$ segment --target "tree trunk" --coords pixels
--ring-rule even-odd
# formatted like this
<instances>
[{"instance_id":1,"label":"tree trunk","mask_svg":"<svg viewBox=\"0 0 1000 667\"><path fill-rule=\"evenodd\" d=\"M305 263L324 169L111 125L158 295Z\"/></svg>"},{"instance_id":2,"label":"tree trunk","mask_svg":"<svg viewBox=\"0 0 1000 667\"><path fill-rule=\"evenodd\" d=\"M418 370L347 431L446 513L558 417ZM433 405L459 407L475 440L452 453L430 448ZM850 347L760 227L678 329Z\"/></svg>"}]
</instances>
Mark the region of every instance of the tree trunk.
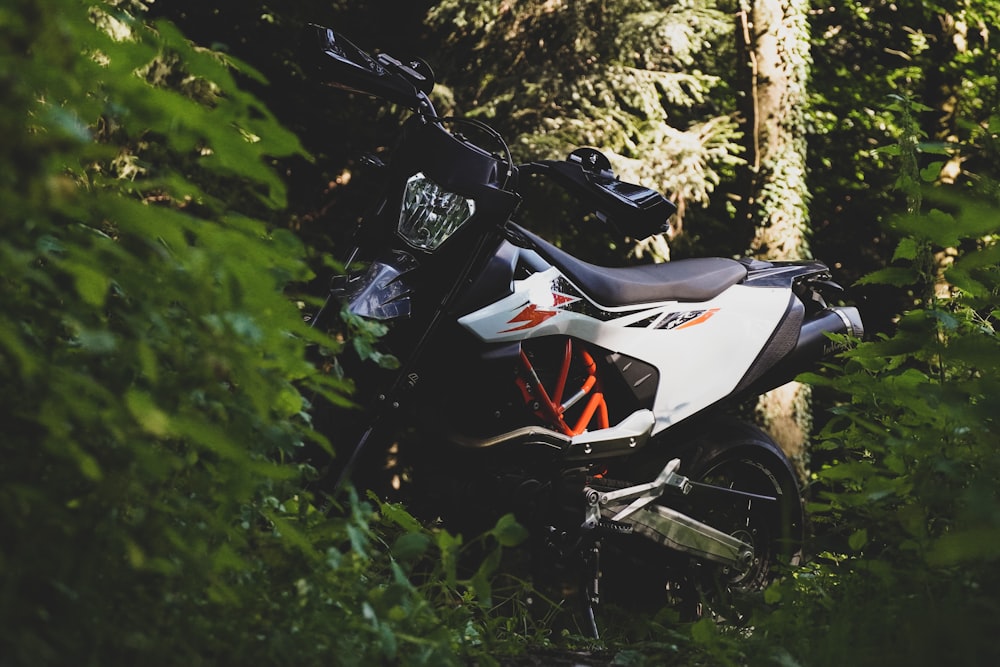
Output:
<instances>
[{"instance_id":1,"label":"tree trunk","mask_svg":"<svg viewBox=\"0 0 1000 667\"><path fill-rule=\"evenodd\" d=\"M796 259L808 257L808 191L806 179L806 119L807 87L810 69L808 0L744 0L737 33L745 63L743 109L747 155L750 166L743 189L742 218L753 233L749 253L763 259ZM798 383L791 383L760 398L756 413L762 424L804 472L806 459L805 445L811 426L809 388Z\"/></svg>"}]
</instances>

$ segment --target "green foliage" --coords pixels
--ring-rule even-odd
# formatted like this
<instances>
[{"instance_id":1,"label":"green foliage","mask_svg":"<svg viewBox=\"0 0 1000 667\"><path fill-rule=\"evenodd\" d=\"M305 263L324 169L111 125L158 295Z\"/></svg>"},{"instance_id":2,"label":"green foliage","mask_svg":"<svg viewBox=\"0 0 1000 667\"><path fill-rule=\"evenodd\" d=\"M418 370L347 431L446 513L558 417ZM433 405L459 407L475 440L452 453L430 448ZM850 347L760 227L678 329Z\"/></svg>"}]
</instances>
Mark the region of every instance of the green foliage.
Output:
<instances>
[{"instance_id":1,"label":"green foliage","mask_svg":"<svg viewBox=\"0 0 1000 667\"><path fill-rule=\"evenodd\" d=\"M368 320L351 313L345 307L341 312L341 317L348 329L354 351L361 361L371 361L384 368L398 368L399 364L398 359L377 349L377 340L387 333L387 326L375 320Z\"/></svg>"},{"instance_id":2,"label":"green foliage","mask_svg":"<svg viewBox=\"0 0 1000 667\"><path fill-rule=\"evenodd\" d=\"M535 594L530 584L516 576L518 567L505 562L504 554L527 540L527 532L510 514L500 517L492 528L470 541L441 529L425 527L400 505L378 501L372 496L390 529L383 537L391 546L389 551L410 579L421 582L420 592L439 615L443 626L458 634L465 646L464 650L486 665L492 663L490 656L516 654L530 644L536 647L549 645L549 627L535 619L527 608L527 599Z\"/></svg>"},{"instance_id":3,"label":"green foliage","mask_svg":"<svg viewBox=\"0 0 1000 667\"><path fill-rule=\"evenodd\" d=\"M985 190L995 160L990 150L990 119L997 107L997 5L992 0L969 2L869 2L862 0L826 6L815 5L810 19L813 43L812 129L809 138L809 162L814 253L842 269L841 281L851 282L891 262L896 242L887 231L888 218L908 206L907 198L915 194L911 189L893 187L898 178L946 183L967 178L978 179ZM913 297L904 290L867 284L855 294L869 300L868 322L870 331L889 332L892 318L900 309L912 306ZM903 147L894 144L905 136L915 151L916 171L899 171L896 156ZM919 99L907 115L899 112L900 105ZM911 122L918 126L919 132L912 132Z\"/></svg>"},{"instance_id":4,"label":"green foliage","mask_svg":"<svg viewBox=\"0 0 1000 667\"><path fill-rule=\"evenodd\" d=\"M874 664L930 664L946 661L964 664L994 664L1000 657L1000 645L993 630L1000 613L996 605L1000 582L995 569L1000 556L1000 455L996 419L1000 406L1000 383L994 374L1000 355L995 304L1000 285L996 260L1000 227L994 211L998 200L976 197L970 186L928 190L920 186L916 161L903 159L900 183L908 189L909 212L893 220L893 228L900 237L893 266L869 276L868 282L908 286L915 292L917 307L900 315L895 330L845 352L843 373L831 378L810 376L812 382L835 388L844 398L824 429L818 451L830 461L815 473L810 511L815 520L819 552L813 562L767 592L772 603L781 602L763 622L769 646L782 645L799 665ZM920 200L948 206L949 210L918 210ZM942 268L936 263L950 248L949 263ZM916 142L915 132L903 141Z\"/></svg>"},{"instance_id":5,"label":"green foliage","mask_svg":"<svg viewBox=\"0 0 1000 667\"><path fill-rule=\"evenodd\" d=\"M472 577L448 576L439 608L407 575L407 564L434 554L446 564L461 545L445 533L424 530L353 497L331 507L307 490L311 469L294 461L304 443L330 447L311 427L309 397L319 394L335 405L348 405L349 383L318 371L306 358L307 345L337 351L338 343L307 327L287 289L311 278L304 245L278 223L285 216L286 186L275 165L278 158L306 158L295 136L281 126L262 102L237 84L236 75L263 85L256 71L226 55L193 46L169 21L145 22L139 3L68 0L15 0L0 9L0 229L0 300L0 401L2 416L0 491L0 663L7 664L454 664L460 652L487 643L481 628L500 549L517 541L519 529L507 519L485 538L496 546Z\"/></svg>"}]
</instances>

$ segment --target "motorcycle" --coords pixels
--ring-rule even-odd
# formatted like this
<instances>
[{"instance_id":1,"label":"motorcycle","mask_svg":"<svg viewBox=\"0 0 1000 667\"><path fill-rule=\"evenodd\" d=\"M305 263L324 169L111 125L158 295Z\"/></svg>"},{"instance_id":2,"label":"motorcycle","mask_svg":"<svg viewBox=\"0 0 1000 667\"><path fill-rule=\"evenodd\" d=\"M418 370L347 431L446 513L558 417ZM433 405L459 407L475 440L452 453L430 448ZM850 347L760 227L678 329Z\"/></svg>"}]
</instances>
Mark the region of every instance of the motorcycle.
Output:
<instances>
[{"instance_id":1,"label":"motorcycle","mask_svg":"<svg viewBox=\"0 0 1000 667\"><path fill-rule=\"evenodd\" d=\"M727 407L786 383L836 349L828 334L863 335L863 323L855 307L828 305L829 293L839 290L824 263L708 257L615 268L586 263L515 222L526 182L546 179L633 239L664 231L675 206L660 192L616 178L609 159L593 147L575 149L567 158L516 164L500 134L475 119L438 116L430 100L435 78L425 61L369 54L329 27L309 26L310 63L323 84L390 102L411 110L388 164L369 158L385 175L384 193L358 227L345 274L336 277L313 324L323 327L338 303L352 315L388 325L381 343L400 361L396 370L358 372L368 398L362 426L337 483L384 464L389 446L415 489L411 502L460 527L510 511L530 531L541 564L571 564L583 581L581 599L591 626L599 589L618 579L640 579L639 591L658 601L684 601L696 613L706 613L705 601L721 610L733 597L760 590L800 550L804 517L797 477L783 451L761 430L724 415ZM611 544L618 574L606 565Z\"/></svg>"}]
</instances>

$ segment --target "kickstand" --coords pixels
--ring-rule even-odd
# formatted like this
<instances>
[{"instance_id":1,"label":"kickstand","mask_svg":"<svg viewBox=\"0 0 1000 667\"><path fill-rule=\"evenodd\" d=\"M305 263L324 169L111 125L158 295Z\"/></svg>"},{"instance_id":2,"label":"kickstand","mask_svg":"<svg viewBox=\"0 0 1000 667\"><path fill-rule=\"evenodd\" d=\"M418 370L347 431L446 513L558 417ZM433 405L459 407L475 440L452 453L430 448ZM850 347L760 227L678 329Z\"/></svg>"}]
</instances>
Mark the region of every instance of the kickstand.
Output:
<instances>
[{"instance_id":1,"label":"kickstand","mask_svg":"<svg viewBox=\"0 0 1000 667\"><path fill-rule=\"evenodd\" d=\"M586 579L584 588L585 594L583 602L584 608L584 616L588 626L587 629L593 639L600 640L595 614L595 609L599 602L600 556L600 542L598 539L590 549L587 558L587 564L590 570L584 575Z\"/></svg>"}]
</instances>

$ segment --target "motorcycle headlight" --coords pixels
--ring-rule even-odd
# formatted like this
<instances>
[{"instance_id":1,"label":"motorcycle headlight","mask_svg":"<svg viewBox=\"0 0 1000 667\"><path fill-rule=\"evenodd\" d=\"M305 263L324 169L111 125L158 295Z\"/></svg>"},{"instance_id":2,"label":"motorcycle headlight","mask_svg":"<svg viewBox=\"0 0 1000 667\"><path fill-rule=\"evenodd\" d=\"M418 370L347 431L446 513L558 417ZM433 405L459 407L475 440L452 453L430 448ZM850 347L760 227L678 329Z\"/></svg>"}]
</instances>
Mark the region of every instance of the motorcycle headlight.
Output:
<instances>
[{"instance_id":1,"label":"motorcycle headlight","mask_svg":"<svg viewBox=\"0 0 1000 667\"><path fill-rule=\"evenodd\" d=\"M410 177L406 183L398 227L399 234L414 247L430 251L435 250L462 225L473 216L475 209L475 201L447 191L422 173L417 173Z\"/></svg>"}]
</instances>

